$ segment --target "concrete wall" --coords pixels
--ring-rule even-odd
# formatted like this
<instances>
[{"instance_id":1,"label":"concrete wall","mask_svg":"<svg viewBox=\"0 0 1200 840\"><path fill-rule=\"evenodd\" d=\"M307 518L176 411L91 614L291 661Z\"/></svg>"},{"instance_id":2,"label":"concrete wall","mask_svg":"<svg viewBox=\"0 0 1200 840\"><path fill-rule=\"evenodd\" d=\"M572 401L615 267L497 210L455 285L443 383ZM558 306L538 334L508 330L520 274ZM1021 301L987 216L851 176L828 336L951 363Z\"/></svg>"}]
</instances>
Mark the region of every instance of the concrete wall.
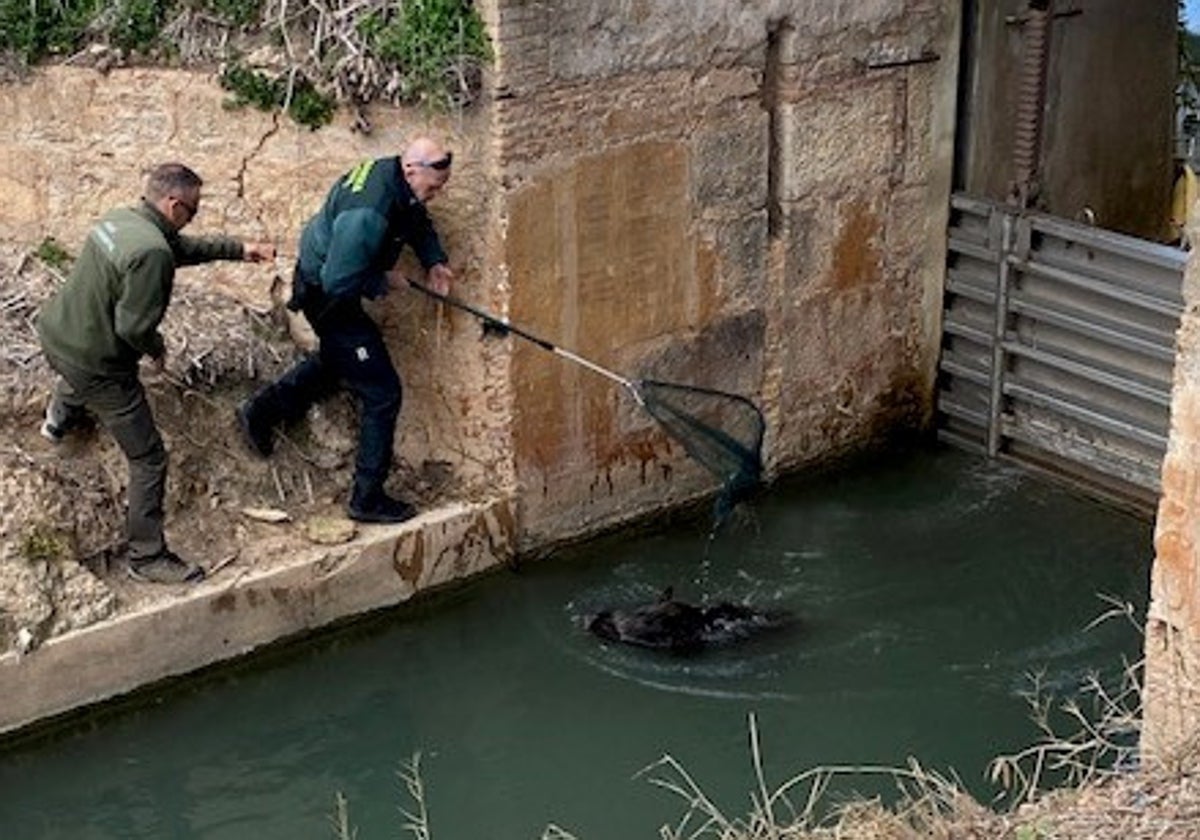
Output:
<instances>
[{"instance_id":1,"label":"concrete wall","mask_svg":"<svg viewBox=\"0 0 1200 840\"><path fill-rule=\"evenodd\" d=\"M769 427L767 458L772 471L786 470L862 444L897 426L920 426L928 417L937 347L945 219L952 150L958 28L957 2L789 2L697 3L674 0L560 2L499 2L496 124L507 228L502 271L512 318L593 360L633 377L664 379L741 393L763 404ZM580 533L693 495L711 484L612 382L520 344L513 351L514 441L523 535L528 545ZM936 61L905 63L925 53Z\"/></svg>"},{"instance_id":2,"label":"concrete wall","mask_svg":"<svg viewBox=\"0 0 1200 840\"><path fill-rule=\"evenodd\" d=\"M483 106L438 122L421 113L377 111L370 138L351 132L348 117L316 133L253 111L229 113L211 75L172 71L47 68L26 84L5 86L0 109L0 237L35 244L49 234L76 248L94 215L137 196L145 167L164 159L184 159L207 177L206 198L194 229L273 238L286 253L332 180L363 157L393 153L417 129L446 132L456 153L455 176L432 210L462 277L456 293L629 377L651 377L737 392L758 401L767 413L767 465L774 474L865 445L893 429L928 422L936 360L957 71L958 3L949 0L755 0L734 4L655 0L486 0L480 6L498 49ZM520 549L592 532L713 490L714 482L614 383L515 339L481 339L477 322L410 293L394 295L378 310L406 385L398 448L408 461L447 460L479 495L516 496ZM224 263L202 276L253 300L265 299L261 275Z\"/></svg>"},{"instance_id":3,"label":"concrete wall","mask_svg":"<svg viewBox=\"0 0 1200 840\"><path fill-rule=\"evenodd\" d=\"M377 526L336 547L317 547L295 534L278 533L257 543L237 575L222 575L154 599L134 599L115 616L51 638L26 655L14 650L0 650L0 736L34 724L249 652L282 639L296 638L331 623L393 606L421 593L480 574L513 560L515 520L508 500L479 504L454 504L423 514L399 527Z\"/></svg>"},{"instance_id":4,"label":"concrete wall","mask_svg":"<svg viewBox=\"0 0 1200 840\"><path fill-rule=\"evenodd\" d=\"M1178 332L1169 442L1162 470L1162 490L1155 530L1155 556L1151 580L1151 597L1146 626L1142 750L1149 757L1164 763L1180 762L1195 768L1197 736L1200 731L1200 307L1200 266L1194 258L1189 261L1184 280L1185 309ZM1199 234L1195 206L1190 224L1192 236Z\"/></svg>"},{"instance_id":5,"label":"concrete wall","mask_svg":"<svg viewBox=\"0 0 1200 840\"><path fill-rule=\"evenodd\" d=\"M1098 226L1155 240L1167 235L1173 168L1174 91L1176 82L1175 24L1176 4L1173 0L1090 0L1085 4L1053 3L1060 15L1051 23L1042 142L1042 188L1036 206L1055 215L1081 220L1090 209ZM1029 0L975 1L968 51L970 67L965 91L960 187L969 193L998 200L1007 199L1014 178L1013 147L1022 54L1022 26L1017 22L1028 12Z\"/></svg>"}]
</instances>

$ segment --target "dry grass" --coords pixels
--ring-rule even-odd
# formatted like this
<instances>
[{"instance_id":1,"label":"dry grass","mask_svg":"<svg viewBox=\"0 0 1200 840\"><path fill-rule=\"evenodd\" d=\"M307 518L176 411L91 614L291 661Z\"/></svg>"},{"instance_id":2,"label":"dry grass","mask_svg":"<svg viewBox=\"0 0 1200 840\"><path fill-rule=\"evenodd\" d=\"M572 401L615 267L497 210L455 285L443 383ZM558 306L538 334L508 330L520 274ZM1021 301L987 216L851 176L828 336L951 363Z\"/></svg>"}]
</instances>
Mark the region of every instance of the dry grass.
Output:
<instances>
[{"instance_id":1,"label":"dry grass","mask_svg":"<svg viewBox=\"0 0 1200 840\"><path fill-rule=\"evenodd\" d=\"M749 715L750 748L754 777L750 809L746 815L727 816L704 792L695 779L669 754L639 772L652 784L674 794L686 804L679 821L658 831L662 840L713 838L720 840L800 840L804 838L872 838L876 840L914 840L922 838L980 838L1002 836L1004 817L977 803L957 782L925 768L913 758L906 769L857 765L817 767L803 772L778 785L770 786L763 771L760 741L755 715ZM889 806L880 799L853 798L838 805L830 802L831 786L836 779L872 777L885 777L897 786L896 802Z\"/></svg>"},{"instance_id":2,"label":"dry grass","mask_svg":"<svg viewBox=\"0 0 1200 840\"><path fill-rule=\"evenodd\" d=\"M667 754L637 774L681 800L685 808L677 822L658 828L659 840L960 840L1185 840L1200 837L1200 786L1191 775L1144 769L1136 773L1110 769L1074 758L1063 758L1069 763L1094 768L1086 777L1076 777L1079 784L1035 793L1028 773L1018 776L1025 781L1015 787L1027 801L1014 810L996 810L979 803L957 782L910 761L907 769L867 766L819 767L807 771L772 787L763 774L760 741L755 715L749 715L750 748L754 778L747 815L726 815L679 762ZM418 753L398 772L415 807L401 810L406 819L404 828L421 840L431 839ZM894 782L898 794L889 805L880 798L855 798L831 805L831 785L837 778L881 776ZM333 821L336 836L345 840L357 836L349 821L345 799L338 793ZM584 840L553 822L544 829L540 840ZM1061 756L1079 755L1068 739L1041 742L1046 751ZM1022 764L1040 751L1033 748L1007 760ZM1104 729L1104 725L1092 724L1086 730Z\"/></svg>"},{"instance_id":3,"label":"dry grass","mask_svg":"<svg viewBox=\"0 0 1200 840\"><path fill-rule=\"evenodd\" d=\"M178 283L162 329L168 343L167 369L160 375L144 375L147 394L171 456L169 497L171 519L186 528L186 513L193 510L202 518L218 508L221 500L237 506L275 497L281 503L312 502L336 476L324 472L345 455L318 447L284 446L289 451L269 466L252 463L234 432L233 414L237 403L263 380L281 372L295 357L277 312L252 309L186 279ZM55 375L41 355L34 325L35 313L63 281L62 274L30 253L11 248L0 253L0 328L6 337L0 344L0 422L11 431L0 457L13 468L12 476L25 475L20 487L7 488L10 504L25 496L32 510L57 508L60 501L87 499L87 504L69 504L72 521L62 525L80 536L79 543L86 553L112 541L121 527L126 468L114 441L102 434L74 440L51 452L35 433ZM213 530L211 522L196 524L199 531Z\"/></svg>"},{"instance_id":4,"label":"dry grass","mask_svg":"<svg viewBox=\"0 0 1200 840\"><path fill-rule=\"evenodd\" d=\"M163 38L173 45L183 63L193 65L227 62L231 55L244 54L251 65L287 82L289 100L297 79L309 79L341 104L357 108L374 101L402 105L422 99L419 79L413 79L414 69L383 58L370 37L368 19L391 20L403 6L390 0L266 0L256 24L239 30L201 9L181 5L177 15L164 26ZM457 52L449 50L447 63L443 68L445 105L461 110L478 100L485 61L460 43Z\"/></svg>"}]
</instances>

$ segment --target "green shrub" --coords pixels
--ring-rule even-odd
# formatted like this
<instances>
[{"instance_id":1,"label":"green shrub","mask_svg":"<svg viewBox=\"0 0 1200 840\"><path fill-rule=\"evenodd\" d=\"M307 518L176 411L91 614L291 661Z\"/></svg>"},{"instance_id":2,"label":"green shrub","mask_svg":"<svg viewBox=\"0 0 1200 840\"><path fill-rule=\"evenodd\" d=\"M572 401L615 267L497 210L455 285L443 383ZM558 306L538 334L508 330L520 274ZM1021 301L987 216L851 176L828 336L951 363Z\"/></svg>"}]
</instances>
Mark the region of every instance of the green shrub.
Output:
<instances>
[{"instance_id":1,"label":"green shrub","mask_svg":"<svg viewBox=\"0 0 1200 840\"><path fill-rule=\"evenodd\" d=\"M357 105L380 99L398 103L423 103L438 110L469 105L480 89L484 64L492 59L492 48L478 11L469 0L364 0L330 22L316 6L299 5L286 21L264 20L264 0L0 0L0 52L17 56L25 65L77 52L92 42L109 44L123 52L162 57L186 53L191 60L228 62L237 56L235 31L259 30L279 46L286 38L295 49L277 49L287 68L275 79L235 63L221 78L222 86L234 93L233 107L249 105L268 110L284 107L295 121L313 128L329 123L338 100L330 92ZM180 33L174 42L162 33L168 24ZM286 78L294 80L289 95Z\"/></svg>"},{"instance_id":2,"label":"green shrub","mask_svg":"<svg viewBox=\"0 0 1200 840\"><path fill-rule=\"evenodd\" d=\"M233 93L232 99L226 101L226 107L239 108L250 105L262 110L270 110L281 104L285 89L279 81L271 79L262 73L251 69L239 63L234 63L225 68L220 75L219 82L221 87Z\"/></svg>"},{"instance_id":3,"label":"green shrub","mask_svg":"<svg viewBox=\"0 0 1200 840\"><path fill-rule=\"evenodd\" d=\"M100 0L0 0L0 50L13 53L28 64L50 55L67 54L75 51L83 42L86 29L100 7Z\"/></svg>"},{"instance_id":4,"label":"green shrub","mask_svg":"<svg viewBox=\"0 0 1200 840\"><path fill-rule=\"evenodd\" d=\"M405 98L448 108L459 102L465 92L464 88L482 64L492 59L492 49L476 7L465 0L406 0L397 13L372 12L360 24L360 30L384 62L395 65L400 70Z\"/></svg>"},{"instance_id":5,"label":"green shrub","mask_svg":"<svg viewBox=\"0 0 1200 840\"><path fill-rule=\"evenodd\" d=\"M296 122L314 130L331 122L336 109L336 102L330 97L324 96L306 78L298 78L287 106L288 115Z\"/></svg>"},{"instance_id":6,"label":"green shrub","mask_svg":"<svg viewBox=\"0 0 1200 840\"><path fill-rule=\"evenodd\" d=\"M0 0L0 50L17 54L27 65L49 57L73 53L90 41L107 40L120 49L128 51L146 51L158 44L161 31L175 0L123 0L113 3L102 0Z\"/></svg>"},{"instance_id":7,"label":"green shrub","mask_svg":"<svg viewBox=\"0 0 1200 840\"><path fill-rule=\"evenodd\" d=\"M44 523L36 523L22 534L19 549L21 557L32 563L41 562L62 562L72 555L71 540L63 533Z\"/></svg>"},{"instance_id":8,"label":"green shrub","mask_svg":"<svg viewBox=\"0 0 1200 840\"><path fill-rule=\"evenodd\" d=\"M264 111L269 111L286 106L289 116L298 123L315 129L331 122L336 106L332 98L322 95L311 82L301 76L296 77L289 100L287 79L278 78L273 79L262 72L247 67L239 63L234 63L225 69L220 76L220 85L234 95L226 104L229 108L238 108L250 105Z\"/></svg>"},{"instance_id":9,"label":"green shrub","mask_svg":"<svg viewBox=\"0 0 1200 840\"><path fill-rule=\"evenodd\" d=\"M125 51L146 52L158 43L161 30L171 5L171 0L121 0L106 9L105 14L113 16L107 28L113 45Z\"/></svg>"}]
</instances>

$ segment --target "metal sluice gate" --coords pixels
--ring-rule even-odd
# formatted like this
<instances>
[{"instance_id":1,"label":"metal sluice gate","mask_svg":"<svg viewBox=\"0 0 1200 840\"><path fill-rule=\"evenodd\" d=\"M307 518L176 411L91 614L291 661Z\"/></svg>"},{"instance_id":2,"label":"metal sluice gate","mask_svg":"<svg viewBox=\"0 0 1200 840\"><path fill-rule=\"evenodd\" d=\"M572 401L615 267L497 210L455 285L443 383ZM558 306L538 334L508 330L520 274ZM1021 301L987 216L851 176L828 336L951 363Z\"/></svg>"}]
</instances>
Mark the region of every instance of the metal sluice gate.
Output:
<instances>
[{"instance_id":1,"label":"metal sluice gate","mask_svg":"<svg viewBox=\"0 0 1200 840\"><path fill-rule=\"evenodd\" d=\"M940 439L978 453L1004 458L1075 484L1096 495L1148 514L1154 511L1160 491L1160 471L1168 440L1176 332L1183 306L1181 287L1187 254L1180 249L964 195L954 195L951 202L937 404L937 431Z\"/></svg>"}]
</instances>

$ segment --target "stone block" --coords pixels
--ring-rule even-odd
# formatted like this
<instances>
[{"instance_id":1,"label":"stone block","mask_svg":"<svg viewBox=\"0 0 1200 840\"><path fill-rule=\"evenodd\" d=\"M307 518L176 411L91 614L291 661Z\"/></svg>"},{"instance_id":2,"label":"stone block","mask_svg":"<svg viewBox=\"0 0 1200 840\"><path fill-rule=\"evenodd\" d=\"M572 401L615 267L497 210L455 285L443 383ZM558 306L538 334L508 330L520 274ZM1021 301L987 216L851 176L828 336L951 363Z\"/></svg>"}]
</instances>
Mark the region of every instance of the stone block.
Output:
<instances>
[{"instance_id":1,"label":"stone block","mask_svg":"<svg viewBox=\"0 0 1200 840\"><path fill-rule=\"evenodd\" d=\"M732 214L765 207L767 196L768 127L766 114L758 106L742 108L738 113L701 129L695 140L696 151L693 164L696 201L700 213L711 212Z\"/></svg>"},{"instance_id":2,"label":"stone block","mask_svg":"<svg viewBox=\"0 0 1200 840\"><path fill-rule=\"evenodd\" d=\"M891 173L893 165L895 121L895 90L888 82L864 82L858 85L818 92L797 102L780 105L779 124L781 151L780 196L782 201L794 201L811 192L831 193L843 189L850 189Z\"/></svg>"}]
</instances>

